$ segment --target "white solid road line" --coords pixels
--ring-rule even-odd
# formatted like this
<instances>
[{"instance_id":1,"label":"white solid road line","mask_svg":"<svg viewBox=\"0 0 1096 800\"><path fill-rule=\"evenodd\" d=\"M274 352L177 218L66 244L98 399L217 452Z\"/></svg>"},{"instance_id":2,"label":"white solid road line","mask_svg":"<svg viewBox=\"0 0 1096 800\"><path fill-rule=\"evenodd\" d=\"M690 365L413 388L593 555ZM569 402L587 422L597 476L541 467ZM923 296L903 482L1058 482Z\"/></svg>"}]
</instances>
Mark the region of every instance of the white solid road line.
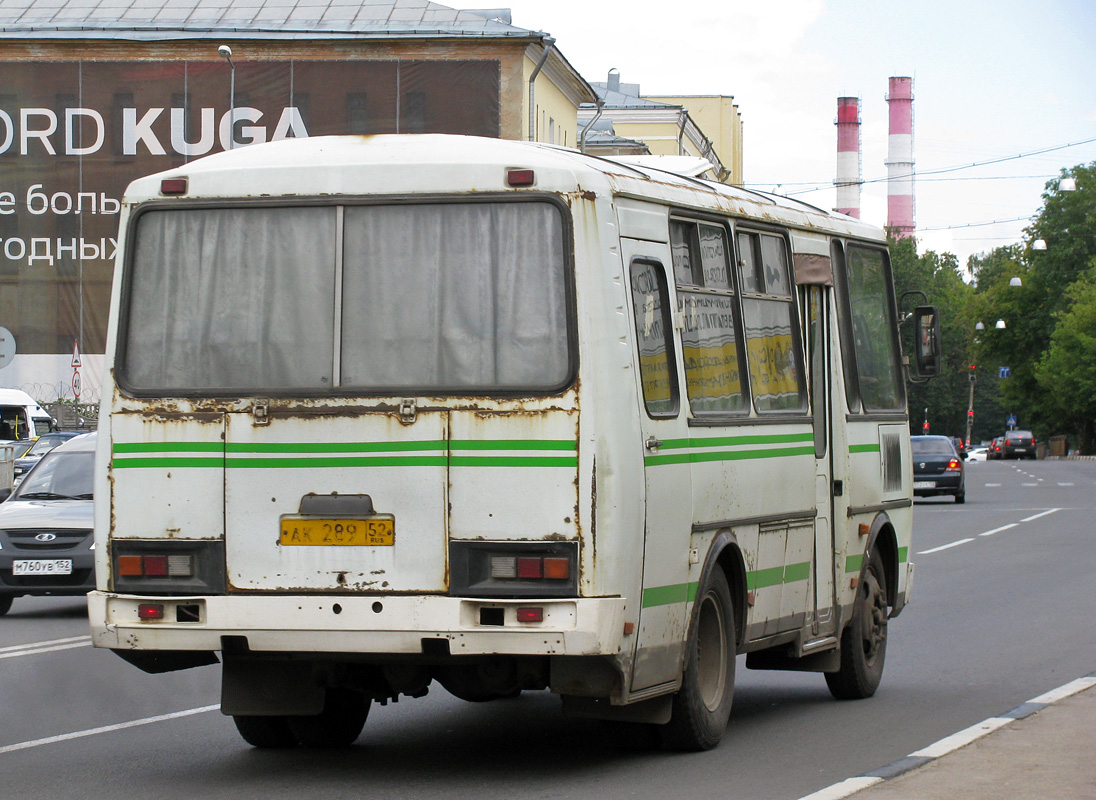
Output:
<instances>
[{"instance_id":1,"label":"white solid road line","mask_svg":"<svg viewBox=\"0 0 1096 800\"><path fill-rule=\"evenodd\" d=\"M208 712L219 709L219 705L210 705L121 723L34 740L28 741L0 747L0 754L37 747L49 744L136 727Z\"/></svg>"},{"instance_id":2,"label":"white solid road line","mask_svg":"<svg viewBox=\"0 0 1096 800\"><path fill-rule=\"evenodd\" d=\"M1054 513L1061 510L1060 508L1053 508L1048 510L1023 519L1022 518L1021 522L1029 522Z\"/></svg>"},{"instance_id":3,"label":"white solid road line","mask_svg":"<svg viewBox=\"0 0 1096 800\"><path fill-rule=\"evenodd\" d=\"M938 758L965 746L990 733L1014 721L1012 718L996 717L990 718L938 741L927 747L911 753L910 757Z\"/></svg>"},{"instance_id":4,"label":"white solid road line","mask_svg":"<svg viewBox=\"0 0 1096 800\"><path fill-rule=\"evenodd\" d=\"M993 717L949 736L910 754L907 758L935 759L946 755L1016 721L1016 717ZM885 780L877 775L850 778L799 799L804 800L840 800ZM1096 685L1096 676L1090 675L1073 681L1029 700L1022 706L1041 705L1050 705Z\"/></svg>"},{"instance_id":5,"label":"white solid road line","mask_svg":"<svg viewBox=\"0 0 1096 800\"><path fill-rule=\"evenodd\" d=\"M91 646L91 636L81 636L5 647L0 649L0 659L19 657L87 646Z\"/></svg>"}]
</instances>

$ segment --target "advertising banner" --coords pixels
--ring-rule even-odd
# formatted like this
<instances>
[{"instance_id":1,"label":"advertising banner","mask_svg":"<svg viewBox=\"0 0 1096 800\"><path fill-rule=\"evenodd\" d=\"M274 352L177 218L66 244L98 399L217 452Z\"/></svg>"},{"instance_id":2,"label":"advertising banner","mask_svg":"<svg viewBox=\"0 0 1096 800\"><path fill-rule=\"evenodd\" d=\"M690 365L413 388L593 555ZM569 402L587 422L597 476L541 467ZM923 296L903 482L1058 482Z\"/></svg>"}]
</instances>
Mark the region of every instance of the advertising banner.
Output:
<instances>
[{"instance_id":1,"label":"advertising banner","mask_svg":"<svg viewBox=\"0 0 1096 800\"><path fill-rule=\"evenodd\" d=\"M231 68L226 61L136 61L0 62L5 78L0 94L0 323L12 331L20 354L68 354L77 340L84 354L103 353L121 199L128 183L137 177L175 167L212 153L283 138L336 134L457 133L498 137L500 130L500 66L498 61L272 61L235 63L235 95L230 100Z\"/></svg>"}]
</instances>

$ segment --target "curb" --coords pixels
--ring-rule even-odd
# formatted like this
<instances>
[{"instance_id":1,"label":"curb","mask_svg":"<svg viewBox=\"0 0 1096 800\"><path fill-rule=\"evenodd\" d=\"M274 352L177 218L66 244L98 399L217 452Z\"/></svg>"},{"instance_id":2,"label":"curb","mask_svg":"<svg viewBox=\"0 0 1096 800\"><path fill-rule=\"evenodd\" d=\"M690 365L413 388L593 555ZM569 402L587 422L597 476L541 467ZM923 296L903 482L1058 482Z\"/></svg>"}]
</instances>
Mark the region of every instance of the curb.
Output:
<instances>
[{"instance_id":1,"label":"curb","mask_svg":"<svg viewBox=\"0 0 1096 800\"><path fill-rule=\"evenodd\" d=\"M997 717L992 717L940 740L888 765L856 777L850 778L803 797L799 800L842 800L870 787L905 774L932 762L980 739L1018 720L1024 719L1064 699L1096 686L1096 671L1036 697Z\"/></svg>"}]
</instances>

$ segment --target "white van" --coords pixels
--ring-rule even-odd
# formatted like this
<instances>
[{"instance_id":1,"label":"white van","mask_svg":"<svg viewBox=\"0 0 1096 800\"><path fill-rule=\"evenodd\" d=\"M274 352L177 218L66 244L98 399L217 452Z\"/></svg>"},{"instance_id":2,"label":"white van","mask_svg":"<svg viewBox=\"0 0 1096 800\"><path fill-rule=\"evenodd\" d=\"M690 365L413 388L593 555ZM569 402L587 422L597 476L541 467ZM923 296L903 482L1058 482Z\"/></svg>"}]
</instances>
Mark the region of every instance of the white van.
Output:
<instances>
[{"instance_id":1,"label":"white van","mask_svg":"<svg viewBox=\"0 0 1096 800\"><path fill-rule=\"evenodd\" d=\"M0 389L0 440L17 440L34 439L53 429L51 417L29 394L20 390L10 389Z\"/></svg>"}]
</instances>

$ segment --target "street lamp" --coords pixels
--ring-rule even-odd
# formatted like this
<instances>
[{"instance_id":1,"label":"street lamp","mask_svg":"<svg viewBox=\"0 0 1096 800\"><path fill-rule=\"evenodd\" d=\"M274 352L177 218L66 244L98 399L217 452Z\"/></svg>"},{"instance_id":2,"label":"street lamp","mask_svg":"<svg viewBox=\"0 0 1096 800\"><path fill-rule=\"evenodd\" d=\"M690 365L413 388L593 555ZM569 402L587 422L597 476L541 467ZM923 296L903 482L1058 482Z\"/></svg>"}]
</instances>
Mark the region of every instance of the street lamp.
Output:
<instances>
[{"instance_id":1,"label":"street lamp","mask_svg":"<svg viewBox=\"0 0 1096 800\"><path fill-rule=\"evenodd\" d=\"M234 106L235 92L234 88L235 80L235 67L231 57L232 53L231 48L226 45L222 45L218 47L218 55L225 59L229 65L231 70L230 83L229 138L229 149L234 149Z\"/></svg>"}]
</instances>

